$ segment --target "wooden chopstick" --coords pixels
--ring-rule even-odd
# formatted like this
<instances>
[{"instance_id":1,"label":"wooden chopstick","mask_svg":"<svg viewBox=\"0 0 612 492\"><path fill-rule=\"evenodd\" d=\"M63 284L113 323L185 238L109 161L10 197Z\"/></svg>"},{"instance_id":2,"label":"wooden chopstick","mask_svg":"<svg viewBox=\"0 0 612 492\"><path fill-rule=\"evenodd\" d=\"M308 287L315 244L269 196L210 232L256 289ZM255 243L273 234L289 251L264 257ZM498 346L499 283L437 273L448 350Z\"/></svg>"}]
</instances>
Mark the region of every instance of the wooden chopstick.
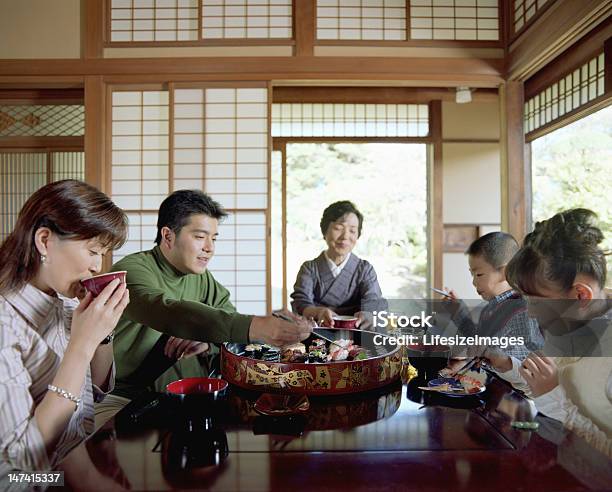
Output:
<instances>
[{"instance_id":1,"label":"wooden chopstick","mask_svg":"<svg viewBox=\"0 0 612 492\"><path fill-rule=\"evenodd\" d=\"M335 341L323 335L319 332L315 332L315 329L313 329L313 334L323 339L331 344L333 344L343 349L346 348L344 347Z\"/></svg>"}]
</instances>

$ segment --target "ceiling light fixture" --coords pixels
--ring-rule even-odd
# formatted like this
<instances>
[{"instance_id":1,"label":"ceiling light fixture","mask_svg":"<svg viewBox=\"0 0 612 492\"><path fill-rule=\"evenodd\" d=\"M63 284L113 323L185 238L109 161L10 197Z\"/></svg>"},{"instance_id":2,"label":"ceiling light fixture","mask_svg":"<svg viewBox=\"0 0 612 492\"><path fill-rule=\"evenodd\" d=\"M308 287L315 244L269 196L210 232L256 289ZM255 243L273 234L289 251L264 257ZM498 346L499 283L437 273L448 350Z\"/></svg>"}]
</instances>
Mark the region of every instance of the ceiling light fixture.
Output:
<instances>
[{"instance_id":1,"label":"ceiling light fixture","mask_svg":"<svg viewBox=\"0 0 612 492\"><path fill-rule=\"evenodd\" d=\"M464 86L460 86L456 88L456 100L455 98L456 103L460 104L467 103L471 102L472 98L471 93L471 89L468 87Z\"/></svg>"}]
</instances>

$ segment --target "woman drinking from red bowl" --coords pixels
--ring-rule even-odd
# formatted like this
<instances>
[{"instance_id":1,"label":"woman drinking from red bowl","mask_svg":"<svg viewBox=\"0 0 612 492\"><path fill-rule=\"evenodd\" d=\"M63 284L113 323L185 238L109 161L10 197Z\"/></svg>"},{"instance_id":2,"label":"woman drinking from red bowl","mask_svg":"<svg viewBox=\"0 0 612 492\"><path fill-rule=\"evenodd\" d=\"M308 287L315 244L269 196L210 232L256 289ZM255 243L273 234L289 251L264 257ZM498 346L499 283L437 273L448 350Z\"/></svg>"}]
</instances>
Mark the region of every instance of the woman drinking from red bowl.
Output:
<instances>
[{"instance_id":1,"label":"woman drinking from red bowl","mask_svg":"<svg viewBox=\"0 0 612 492\"><path fill-rule=\"evenodd\" d=\"M0 483L7 483L8 473L16 471L44 471L53 468L94 430L94 401L99 401L114 388L112 331L130 299L125 285L113 280L95 299L88 292L79 304L75 298L86 294L80 281L99 272L104 254L124 243L127 232L127 217L105 194L88 184L73 180L65 180L46 185L34 193L26 202L20 212L14 229L0 246L0 370L3 375L0 384ZM66 472L66 481L79 488L112 488L91 464L92 473L83 474L83 462L89 457L73 453L60 465Z\"/></svg>"}]
</instances>

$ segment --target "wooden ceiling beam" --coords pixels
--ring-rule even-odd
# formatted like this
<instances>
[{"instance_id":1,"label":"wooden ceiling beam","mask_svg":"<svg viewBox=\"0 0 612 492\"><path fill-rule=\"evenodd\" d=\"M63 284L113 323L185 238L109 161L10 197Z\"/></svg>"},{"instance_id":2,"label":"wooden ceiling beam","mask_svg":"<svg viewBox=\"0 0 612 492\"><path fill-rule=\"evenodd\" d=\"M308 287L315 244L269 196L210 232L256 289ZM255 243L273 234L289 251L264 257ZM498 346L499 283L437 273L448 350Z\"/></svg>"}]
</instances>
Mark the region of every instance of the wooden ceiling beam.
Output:
<instances>
[{"instance_id":1,"label":"wooden ceiling beam","mask_svg":"<svg viewBox=\"0 0 612 492\"><path fill-rule=\"evenodd\" d=\"M585 37L573 46L567 50L531 77L525 83L525 101L529 99L589 60L604 50L604 44L607 40L612 38L612 16L599 25Z\"/></svg>"},{"instance_id":2,"label":"wooden ceiling beam","mask_svg":"<svg viewBox=\"0 0 612 492\"><path fill-rule=\"evenodd\" d=\"M84 93L83 89L15 89L4 89L0 88L0 103L4 105L39 104L83 104L84 98Z\"/></svg>"},{"instance_id":3,"label":"wooden ceiling beam","mask_svg":"<svg viewBox=\"0 0 612 492\"><path fill-rule=\"evenodd\" d=\"M446 88L381 87L327 87L275 86L273 90L273 103L378 103L391 104L414 103L427 103L434 100L455 101L455 92ZM498 102L498 89L477 89L472 92L472 100L478 102Z\"/></svg>"},{"instance_id":4,"label":"wooden ceiling beam","mask_svg":"<svg viewBox=\"0 0 612 492\"><path fill-rule=\"evenodd\" d=\"M612 0L557 0L546 9L527 30L511 43L508 50L506 80L526 80L560 54L606 19L612 14Z\"/></svg>"},{"instance_id":5,"label":"wooden ceiling beam","mask_svg":"<svg viewBox=\"0 0 612 492\"><path fill-rule=\"evenodd\" d=\"M3 76L60 76L68 73L75 75L89 75L154 76L162 80L173 79L177 76L196 76L201 80L267 80L286 79L391 80L440 81L443 86L450 81L475 87L497 87L502 81L503 59L431 58L375 58L317 57L301 56L294 57L179 58L157 59L94 59L21 60L0 60L0 83Z\"/></svg>"}]
</instances>

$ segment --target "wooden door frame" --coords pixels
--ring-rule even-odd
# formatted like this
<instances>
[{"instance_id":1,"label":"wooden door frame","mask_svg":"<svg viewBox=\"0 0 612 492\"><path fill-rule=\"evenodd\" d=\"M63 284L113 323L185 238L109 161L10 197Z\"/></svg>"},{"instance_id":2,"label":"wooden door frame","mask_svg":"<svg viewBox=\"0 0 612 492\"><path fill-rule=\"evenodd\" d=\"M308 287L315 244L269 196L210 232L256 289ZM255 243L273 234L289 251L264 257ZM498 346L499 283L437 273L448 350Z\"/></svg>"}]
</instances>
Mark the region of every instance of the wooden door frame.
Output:
<instances>
[{"instance_id":1,"label":"wooden door frame","mask_svg":"<svg viewBox=\"0 0 612 492\"><path fill-rule=\"evenodd\" d=\"M273 150L282 152L282 247L283 269L283 308L287 307L288 284L287 273L287 211L286 194L287 178L286 167L287 145L298 143L320 143L324 144L335 143L388 143L425 144L427 148L427 217L427 224L426 228L428 260L429 266L426 280L427 288L432 284L441 285L442 277L442 236L443 232L442 213L442 172L441 107L440 101L433 101L430 107L430 136L426 137L273 137ZM432 122L434 118L438 118L438 129ZM435 156L431 163L430 155Z\"/></svg>"}]
</instances>

